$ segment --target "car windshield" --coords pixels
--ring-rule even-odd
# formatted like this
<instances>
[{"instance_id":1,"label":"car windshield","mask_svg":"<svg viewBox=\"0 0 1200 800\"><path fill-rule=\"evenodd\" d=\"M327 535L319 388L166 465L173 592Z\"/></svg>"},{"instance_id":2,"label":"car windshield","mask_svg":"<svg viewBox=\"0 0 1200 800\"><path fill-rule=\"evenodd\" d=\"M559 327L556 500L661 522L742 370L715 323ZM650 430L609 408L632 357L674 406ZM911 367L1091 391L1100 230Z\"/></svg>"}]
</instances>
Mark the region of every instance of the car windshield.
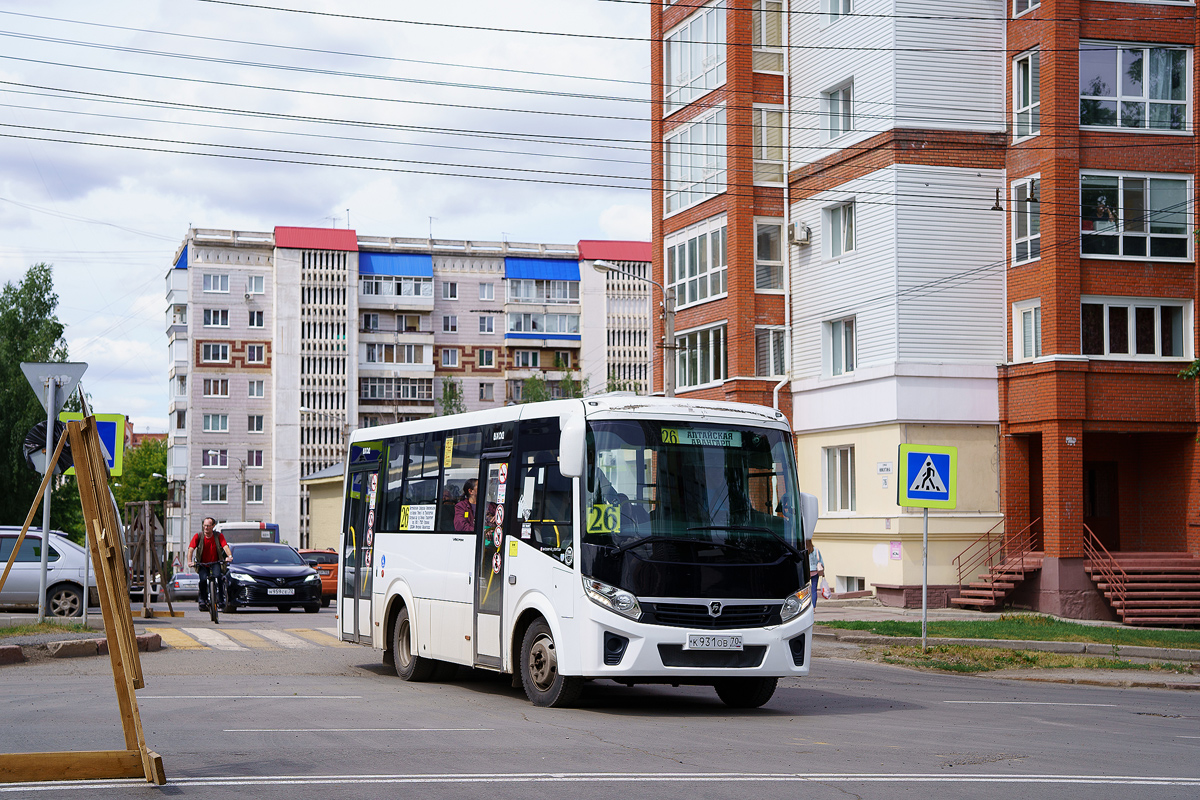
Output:
<instances>
[{"instance_id":1,"label":"car windshield","mask_svg":"<svg viewBox=\"0 0 1200 800\"><path fill-rule=\"evenodd\" d=\"M665 541L691 542L700 547L716 547L732 560L751 561L775 560L786 552L802 549L793 456L788 433L772 429L710 424L645 421L598 421L589 426L586 512L584 542L609 547L639 547L642 540L648 545Z\"/></svg>"},{"instance_id":2,"label":"car windshield","mask_svg":"<svg viewBox=\"0 0 1200 800\"><path fill-rule=\"evenodd\" d=\"M304 565L305 563L296 551L286 546L245 545L232 548L232 563L237 564L286 565Z\"/></svg>"}]
</instances>

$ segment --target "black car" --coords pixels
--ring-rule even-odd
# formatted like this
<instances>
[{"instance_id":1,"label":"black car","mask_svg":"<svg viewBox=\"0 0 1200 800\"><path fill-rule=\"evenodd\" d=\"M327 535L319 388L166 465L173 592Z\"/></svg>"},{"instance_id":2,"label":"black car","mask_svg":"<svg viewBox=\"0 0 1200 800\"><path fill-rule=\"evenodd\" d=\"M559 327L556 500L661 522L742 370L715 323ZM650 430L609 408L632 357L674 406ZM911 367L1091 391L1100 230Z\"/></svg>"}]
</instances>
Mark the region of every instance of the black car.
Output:
<instances>
[{"instance_id":1,"label":"black car","mask_svg":"<svg viewBox=\"0 0 1200 800\"><path fill-rule=\"evenodd\" d=\"M301 558L297 551L288 545L271 543L230 544L232 559L227 574L226 611L235 611L240 607L263 606L275 606L281 611L289 611L294 605L302 605L307 613L316 613L320 610L322 586L319 573Z\"/></svg>"}]
</instances>

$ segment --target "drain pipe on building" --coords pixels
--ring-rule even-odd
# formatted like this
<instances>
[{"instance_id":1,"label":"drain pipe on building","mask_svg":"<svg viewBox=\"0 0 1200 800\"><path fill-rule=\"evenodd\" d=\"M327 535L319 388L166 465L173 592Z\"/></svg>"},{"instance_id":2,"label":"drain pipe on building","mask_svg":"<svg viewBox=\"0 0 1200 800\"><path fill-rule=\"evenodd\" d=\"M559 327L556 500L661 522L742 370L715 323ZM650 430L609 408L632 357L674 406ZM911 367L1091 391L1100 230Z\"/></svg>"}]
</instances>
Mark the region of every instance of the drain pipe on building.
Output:
<instances>
[{"instance_id":1,"label":"drain pipe on building","mask_svg":"<svg viewBox=\"0 0 1200 800\"><path fill-rule=\"evenodd\" d=\"M790 84L790 24L784 24L785 35L783 89L785 110L783 117L784 121L785 153L783 197L784 215L782 237L786 243L787 257L784 261L784 291L785 333L785 368L783 376L773 389L773 409L779 412L779 393L783 386L790 383L791 361L791 298L792 242L789 234L791 215L789 170L791 165L791 139L790 116L791 107ZM783 13L785 21L790 19L790 0L785 0Z\"/></svg>"}]
</instances>

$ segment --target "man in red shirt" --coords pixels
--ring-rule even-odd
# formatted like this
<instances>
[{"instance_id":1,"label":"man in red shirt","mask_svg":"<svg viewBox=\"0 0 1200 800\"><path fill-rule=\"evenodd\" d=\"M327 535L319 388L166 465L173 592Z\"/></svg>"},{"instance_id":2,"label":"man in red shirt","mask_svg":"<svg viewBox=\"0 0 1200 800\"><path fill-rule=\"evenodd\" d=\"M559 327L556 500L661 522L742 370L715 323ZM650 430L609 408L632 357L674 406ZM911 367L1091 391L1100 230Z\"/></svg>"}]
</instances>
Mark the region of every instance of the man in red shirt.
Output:
<instances>
[{"instance_id":1,"label":"man in red shirt","mask_svg":"<svg viewBox=\"0 0 1200 800\"><path fill-rule=\"evenodd\" d=\"M207 516L202 522L202 533L194 535L189 545L187 560L189 568L195 566L199 575L199 607L202 612L208 609L208 579L211 570L220 568L218 562L222 549L226 562L232 558L231 551L223 535L214 531L216 520ZM218 603L221 598L214 598Z\"/></svg>"}]
</instances>

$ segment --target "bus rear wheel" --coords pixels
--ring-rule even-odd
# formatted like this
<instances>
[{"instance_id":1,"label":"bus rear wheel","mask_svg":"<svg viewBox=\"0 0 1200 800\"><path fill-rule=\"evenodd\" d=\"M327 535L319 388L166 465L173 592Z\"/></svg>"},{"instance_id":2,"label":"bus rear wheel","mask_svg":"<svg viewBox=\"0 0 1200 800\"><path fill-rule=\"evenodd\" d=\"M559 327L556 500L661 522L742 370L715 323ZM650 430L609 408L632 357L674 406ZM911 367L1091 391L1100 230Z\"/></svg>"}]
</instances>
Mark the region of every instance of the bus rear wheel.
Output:
<instances>
[{"instance_id":1,"label":"bus rear wheel","mask_svg":"<svg viewBox=\"0 0 1200 800\"><path fill-rule=\"evenodd\" d=\"M528 698L536 707L569 707L579 699L583 684L582 678L574 676L565 676L558 672L558 657L552 632L545 620L540 618L529 626L523 638L520 664L522 681Z\"/></svg>"},{"instance_id":2,"label":"bus rear wheel","mask_svg":"<svg viewBox=\"0 0 1200 800\"><path fill-rule=\"evenodd\" d=\"M419 682L428 680L432 676L436 664L434 660L412 654L412 627L408 607L402 607L399 612L393 628L392 649L395 670L398 676L405 681Z\"/></svg>"},{"instance_id":3,"label":"bus rear wheel","mask_svg":"<svg viewBox=\"0 0 1200 800\"><path fill-rule=\"evenodd\" d=\"M760 707L770 700L774 693L778 682L778 678L727 678L715 683L714 687L719 698L728 706L734 708L756 708Z\"/></svg>"}]
</instances>

